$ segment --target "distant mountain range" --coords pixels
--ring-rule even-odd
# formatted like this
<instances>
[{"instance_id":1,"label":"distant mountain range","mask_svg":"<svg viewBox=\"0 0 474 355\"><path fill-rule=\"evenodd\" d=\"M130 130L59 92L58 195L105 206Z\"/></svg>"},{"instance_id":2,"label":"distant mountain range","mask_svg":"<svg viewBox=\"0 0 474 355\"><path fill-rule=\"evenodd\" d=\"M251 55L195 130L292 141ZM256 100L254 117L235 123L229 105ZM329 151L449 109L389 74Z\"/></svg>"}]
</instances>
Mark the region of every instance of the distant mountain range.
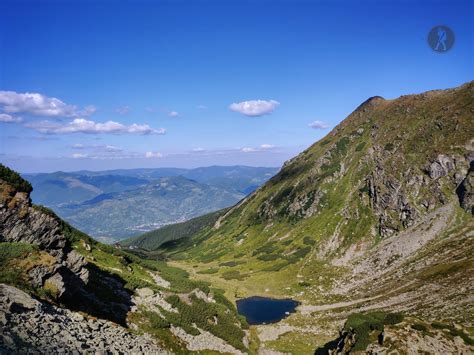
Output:
<instances>
[{"instance_id":1,"label":"distant mountain range","mask_svg":"<svg viewBox=\"0 0 474 355\"><path fill-rule=\"evenodd\" d=\"M110 242L152 230L168 224L182 222L201 215L231 206L253 191L278 172L278 168L235 166L212 166L193 169L166 168L148 169L112 170L95 172L89 171L24 174L23 176L31 182L34 189L31 195L33 202L50 208L73 225L101 240Z\"/></svg>"}]
</instances>

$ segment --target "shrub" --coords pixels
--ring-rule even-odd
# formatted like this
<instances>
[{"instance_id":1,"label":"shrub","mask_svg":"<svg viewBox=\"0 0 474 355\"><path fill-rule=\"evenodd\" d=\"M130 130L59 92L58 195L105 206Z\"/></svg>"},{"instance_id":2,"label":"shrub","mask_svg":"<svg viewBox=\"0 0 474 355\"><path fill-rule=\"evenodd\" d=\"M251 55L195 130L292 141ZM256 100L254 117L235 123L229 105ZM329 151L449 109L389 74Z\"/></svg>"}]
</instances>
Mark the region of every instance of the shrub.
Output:
<instances>
[{"instance_id":1,"label":"shrub","mask_svg":"<svg viewBox=\"0 0 474 355\"><path fill-rule=\"evenodd\" d=\"M316 243L314 239L309 236L305 236L303 239L303 243L306 245L311 246L315 244Z\"/></svg>"},{"instance_id":2,"label":"shrub","mask_svg":"<svg viewBox=\"0 0 474 355\"><path fill-rule=\"evenodd\" d=\"M242 264L246 263L243 261L230 261L228 262L224 262L219 264L219 266L223 266L232 267Z\"/></svg>"},{"instance_id":3,"label":"shrub","mask_svg":"<svg viewBox=\"0 0 474 355\"><path fill-rule=\"evenodd\" d=\"M404 317L402 314L398 313L389 313L385 316L384 320L384 324L387 325L394 325L402 322L404 318Z\"/></svg>"},{"instance_id":4,"label":"shrub","mask_svg":"<svg viewBox=\"0 0 474 355\"><path fill-rule=\"evenodd\" d=\"M384 146L384 150L387 151L392 151L394 148L394 144L392 143L388 143Z\"/></svg>"},{"instance_id":5,"label":"shrub","mask_svg":"<svg viewBox=\"0 0 474 355\"><path fill-rule=\"evenodd\" d=\"M1 179L12 185L15 189L21 192L23 192L30 193L33 189L30 183L24 179L16 172L7 167L2 164L0 164L0 179Z\"/></svg>"},{"instance_id":6,"label":"shrub","mask_svg":"<svg viewBox=\"0 0 474 355\"><path fill-rule=\"evenodd\" d=\"M275 245L270 243L268 243L258 248L252 253L252 256L256 256L256 255L264 253L266 254L270 254L277 250L279 248Z\"/></svg>"},{"instance_id":7,"label":"shrub","mask_svg":"<svg viewBox=\"0 0 474 355\"><path fill-rule=\"evenodd\" d=\"M290 255L285 257L286 260L290 263L294 263L298 262L301 258L305 257L311 250L311 247L308 246L308 247L298 249L297 251Z\"/></svg>"},{"instance_id":8,"label":"shrub","mask_svg":"<svg viewBox=\"0 0 474 355\"><path fill-rule=\"evenodd\" d=\"M234 279L239 280L243 280L246 276L246 274L240 274L240 272L236 270L230 270L232 271L227 271L222 274L222 277L226 280L230 280Z\"/></svg>"},{"instance_id":9,"label":"shrub","mask_svg":"<svg viewBox=\"0 0 474 355\"><path fill-rule=\"evenodd\" d=\"M450 327L449 325L439 322L435 322L431 323L431 326L436 329L449 329Z\"/></svg>"},{"instance_id":10,"label":"shrub","mask_svg":"<svg viewBox=\"0 0 474 355\"><path fill-rule=\"evenodd\" d=\"M370 342L369 335L370 337L370 332L375 330L379 331L383 331L384 327L384 320L386 316L386 312L370 312L372 313L361 314L359 313L351 314L348 318L343 328L347 331L351 329L351 328L355 330L356 334L356 342L351 350L358 351L362 351L366 349Z\"/></svg>"},{"instance_id":11,"label":"shrub","mask_svg":"<svg viewBox=\"0 0 474 355\"><path fill-rule=\"evenodd\" d=\"M426 332L428 329L425 324L419 323L415 323L411 325L411 329L412 328L418 331Z\"/></svg>"},{"instance_id":12,"label":"shrub","mask_svg":"<svg viewBox=\"0 0 474 355\"><path fill-rule=\"evenodd\" d=\"M357 152L362 151L363 147L364 149L365 144L366 143L362 142L358 144L355 149Z\"/></svg>"}]
</instances>

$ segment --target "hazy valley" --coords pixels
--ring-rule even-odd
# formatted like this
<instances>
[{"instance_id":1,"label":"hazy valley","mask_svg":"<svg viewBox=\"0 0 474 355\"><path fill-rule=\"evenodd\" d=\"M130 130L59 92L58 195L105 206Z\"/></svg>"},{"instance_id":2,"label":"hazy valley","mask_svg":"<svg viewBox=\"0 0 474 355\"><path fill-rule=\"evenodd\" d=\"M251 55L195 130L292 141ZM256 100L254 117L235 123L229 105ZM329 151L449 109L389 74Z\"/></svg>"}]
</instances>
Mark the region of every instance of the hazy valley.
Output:
<instances>
[{"instance_id":1,"label":"hazy valley","mask_svg":"<svg viewBox=\"0 0 474 355\"><path fill-rule=\"evenodd\" d=\"M52 209L71 224L103 242L111 242L155 229L168 224L183 222L192 218L233 205L266 181L277 172L278 168L259 168L240 166L226 167L214 166L204 168L188 169L166 168L121 170L97 172L83 171L67 173L63 172L44 174L26 174L25 178L32 182L33 188L32 201Z\"/></svg>"}]
</instances>

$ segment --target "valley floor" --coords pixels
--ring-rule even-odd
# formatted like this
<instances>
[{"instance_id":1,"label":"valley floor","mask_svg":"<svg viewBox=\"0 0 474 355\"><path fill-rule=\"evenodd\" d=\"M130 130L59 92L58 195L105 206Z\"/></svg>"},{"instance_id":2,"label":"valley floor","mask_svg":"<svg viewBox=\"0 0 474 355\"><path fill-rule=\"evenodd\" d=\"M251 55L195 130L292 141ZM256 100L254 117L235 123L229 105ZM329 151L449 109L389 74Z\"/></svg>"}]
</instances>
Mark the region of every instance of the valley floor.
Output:
<instances>
[{"instance_id":1,"label":"valley floor","mask_svg":"<svg viewBox=\"0 0 474 355\"><path fill-rule=\"evenodd\" d=\"M474 285L474 220L453 204L449 204L428 215L417 224L400 234L384 240L370 250L370 257L361 256L341 267L315 260L304 263L303 267L293 265L278 272L252 272L243 280L227 280L218 273L206 274L201 271L220 267L217 262L204 263L177 261L170 262L175 266L186 269L194 278L207 281L224 290L227 297L234 302L238 298L256 295L279 298L294 298L302 303L294 314L276 324L252 326L252 340L254 348L258 348L259 352L276 351L298 354L312 354L316 349L337 336L349 314L376 311L400 312L409 316L402 323L387 327L385 347L378 347L377 351L382 353L391 349L397 349L402 352L424 351L442 353L473 353ZM418 331L413 329L413 324L423 324Z\"/></svg>"}]
</instances>

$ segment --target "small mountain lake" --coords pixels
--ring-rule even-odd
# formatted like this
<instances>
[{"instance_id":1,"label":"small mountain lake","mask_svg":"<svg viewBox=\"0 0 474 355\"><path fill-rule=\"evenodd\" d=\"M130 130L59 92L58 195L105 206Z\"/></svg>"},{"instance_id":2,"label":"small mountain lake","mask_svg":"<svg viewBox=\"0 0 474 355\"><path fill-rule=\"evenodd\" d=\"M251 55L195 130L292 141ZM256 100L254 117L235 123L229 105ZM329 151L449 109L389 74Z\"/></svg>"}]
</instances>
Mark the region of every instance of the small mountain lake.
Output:
<instances>
[{"instance_id":1,"label":"small mountain lake","mask_svg":"<svg viewBox=\"0 0 474 355\"><path fill-rule=\"evenodd\" d=\"M236 300L238 313L246 317L247 321L250 325L273 323L277 322L288 316L291 313L295 311L295 309L300 303L291 299L276 299L257 296Z\"/></svg>"}]
</instances>

